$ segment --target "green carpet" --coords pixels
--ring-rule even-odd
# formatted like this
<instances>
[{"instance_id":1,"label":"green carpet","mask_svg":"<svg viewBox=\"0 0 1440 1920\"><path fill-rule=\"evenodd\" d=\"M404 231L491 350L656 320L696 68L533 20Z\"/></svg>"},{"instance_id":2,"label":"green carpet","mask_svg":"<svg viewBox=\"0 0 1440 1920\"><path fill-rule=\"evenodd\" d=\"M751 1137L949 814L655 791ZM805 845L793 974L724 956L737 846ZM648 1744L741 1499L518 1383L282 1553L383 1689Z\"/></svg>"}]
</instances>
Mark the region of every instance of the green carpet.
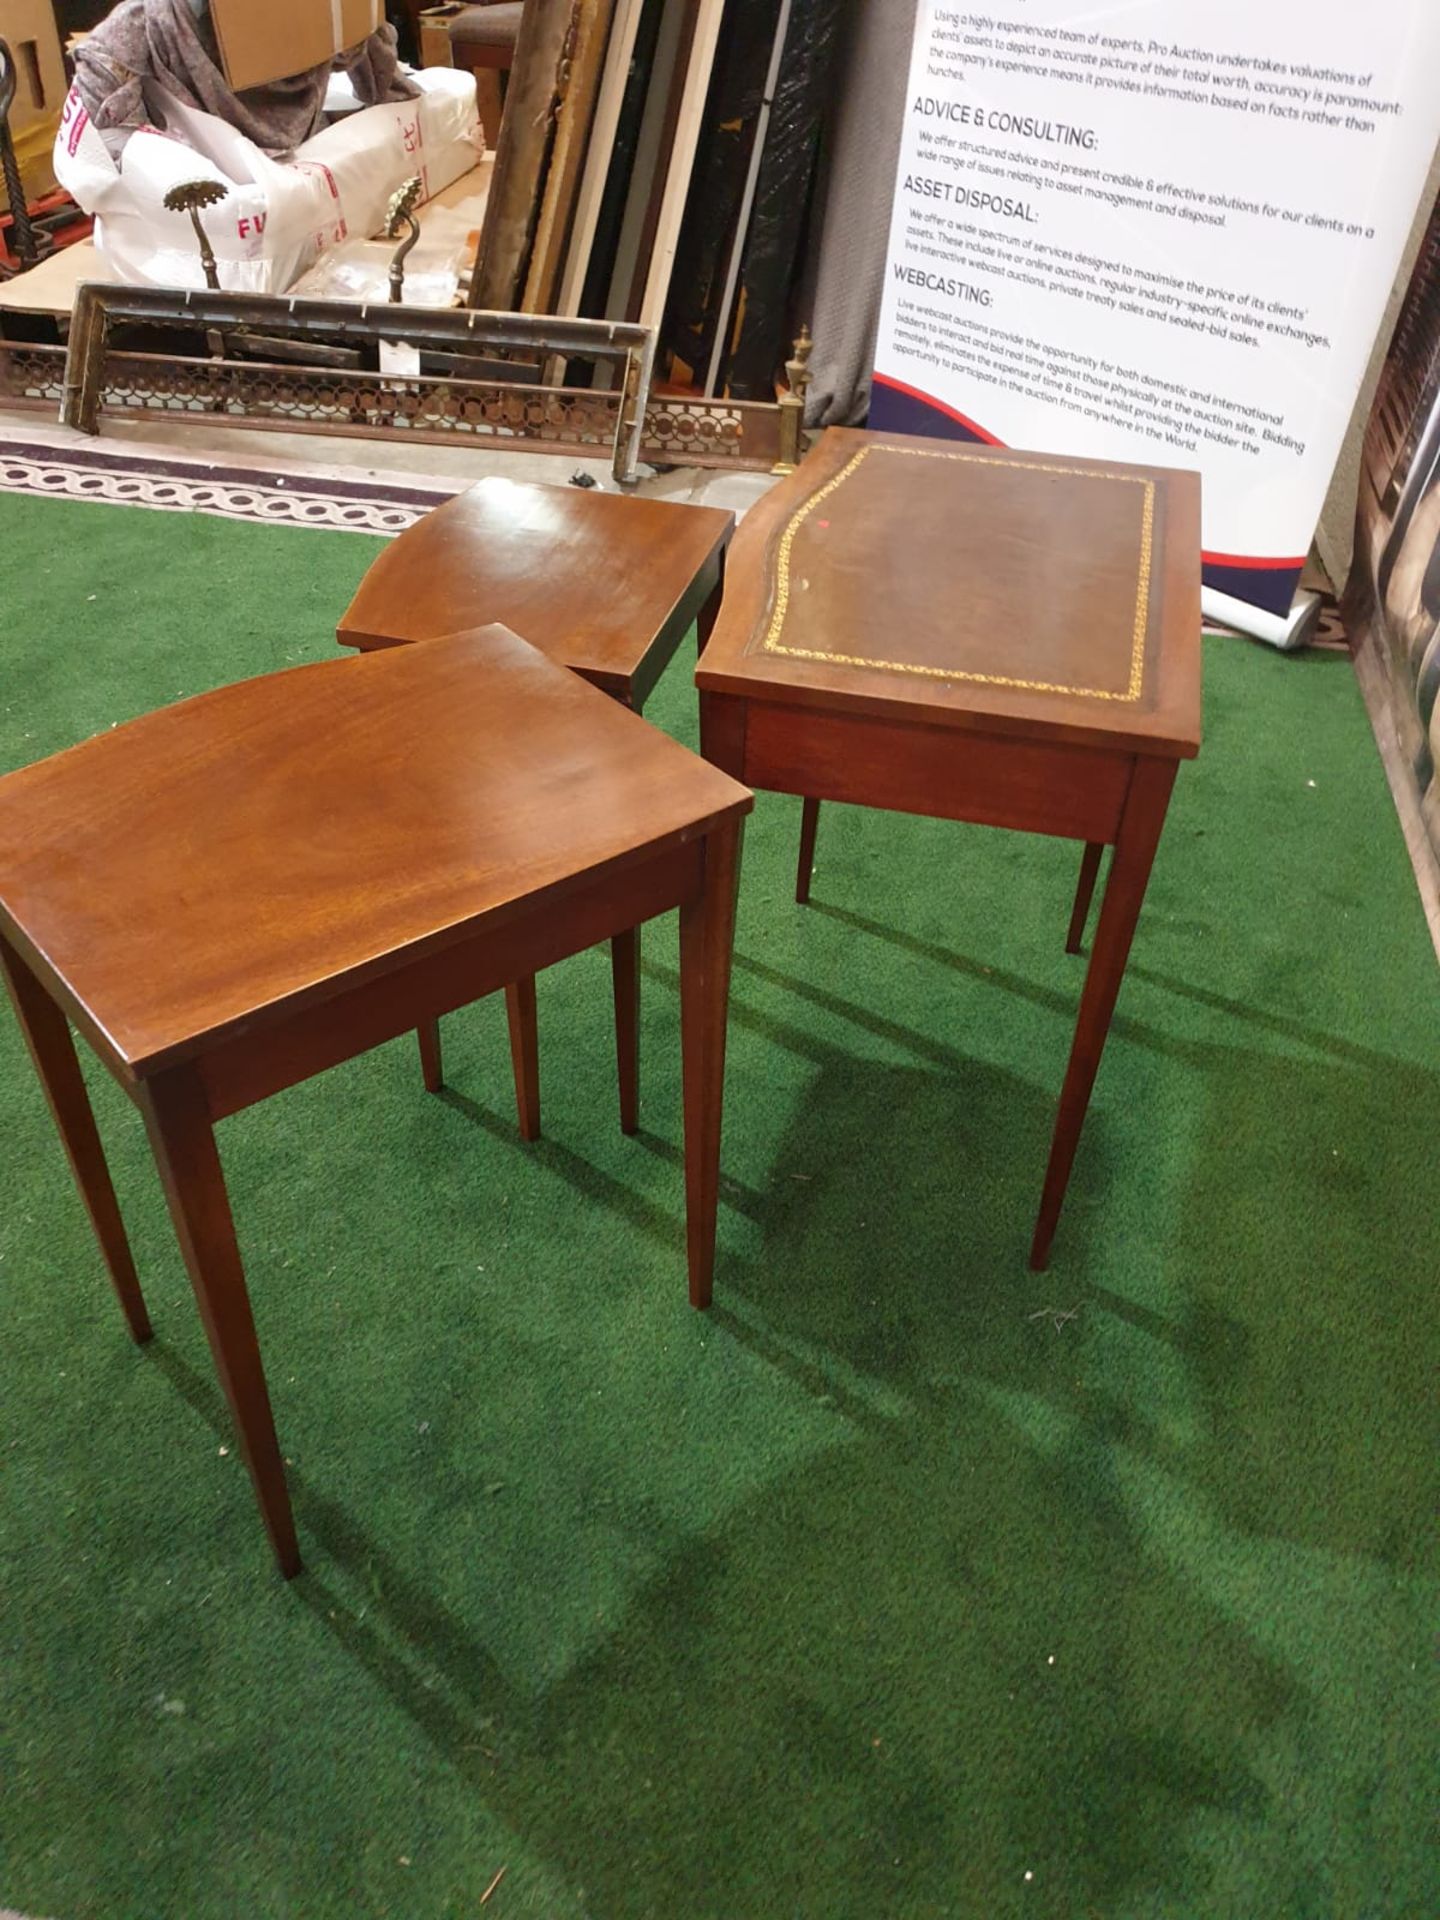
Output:
<instances>
[{"instance_id":1,"label":"green carpet","mask_svg":"<svg viewBox=\"0 0 1440 1920\"><path fill-rule=\"evenodd\" d=\"M582 955L540 982L546 1142L516 1142L501 1007L490 1001L446 1022L450 1096L426 1098L410 1044L397 1043L226 1123L221 1135L309 1571L289 1589L274 1579L136 1116L97 1073L97 1106L159 1337L130 1347L11 1020L0 1025L0 1904L60 1920L473 1920L487 1918L1139 1920L1420 1919L1440 1909L1425 1839L1436 1720L1431 1676L1440 1076L1434 959L1348 661L1208 642L1205 754L1183 774L1048 1277L1024 1264L1082 965L1062 953L1078 848L835 807L824 818L813 910L791 903L798 803L762 797L748 840L738 939L717 1307L703 1318L685 1304L674 925L646 935L644 1137L617 1132L605 957ZM0 765L14 766L181 694L331 652L330 632L375 542L90 505L5 499ZM682 658L655 697L653 718L693 739L694 699Z\"/></svg>"}]
</instances>

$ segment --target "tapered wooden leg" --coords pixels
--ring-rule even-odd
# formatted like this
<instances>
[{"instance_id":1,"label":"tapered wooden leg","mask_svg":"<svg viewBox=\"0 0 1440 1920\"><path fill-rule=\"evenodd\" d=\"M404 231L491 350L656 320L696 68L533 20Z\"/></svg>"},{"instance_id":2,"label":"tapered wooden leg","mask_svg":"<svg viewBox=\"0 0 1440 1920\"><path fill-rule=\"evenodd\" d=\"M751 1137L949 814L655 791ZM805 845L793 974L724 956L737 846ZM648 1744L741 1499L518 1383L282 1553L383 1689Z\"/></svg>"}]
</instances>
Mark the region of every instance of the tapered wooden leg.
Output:
<instances>
[{"instance_id":1,"label":"tapered wooden leg","mask_svg":"<svg viewBox=\"0 0 1440 1920\"><path fill-rule=\"evenodd\" d=\"M529 976L506 989L506 1002L516 1096L518 1128L523 1140L534 1143L541 1135L537 1009L535 976Z\"/></svg>"},{"instance_id":2,"label":"tapered wooden leg","mask_svg":"<svg viewBox=\"0 0 1440 1920\"><path fill-rule=\"evenodd\" d=\"M716 1238L727 1021L742 824L736 821L714 829L706 841L704 886L701 896L680 911L682 1031L689 1285L691 1305L703 1310L711 1305Z\"/></svg>"},{"instance_id":3,"label":"tapered wooden leg","mask_svg":"<svg viewBox=\"0 0 1440 1920\"><path fill-rule=\"evenodd\" d=\"M621 1131L629 1136L637 1133L639 1125L640 1021L640 931L638 927L614 936L611 946Z\"/></svg>"},{"instance_id":4,"label":"tapered wooden leg","mask_svg":"<svg viewBox=\"0 0 1440 1920\"><path fill-rule=\"evenodd\" d=\"M1081 1002L1070 1059L1060 1099L1051 1152L1031 1252L1031 1267L1038 1272L1046 1267L1089 1102L1122 980L1175 778L1177 763L1140 755L1136 762L1122 817Z\"/></svg>"},{"instance_id":5,"label":"tapered wooden leg","mask_svg":"<svg viewBox=\"0 0 1440 1920\"><path fill-rule=\"evenodd\" d=\"M477 110L485 137L486 146L493 152L498 147L503 111L502 93L499 72L492 68L478 68L473 71L477 92Z\"/></svg>"},{"instance_id":6,"label":"tapered wooden leg","mask_svg":"<svg viewBox=\"0 0 1440 1920\"><path fill-rule=\"evenodd\" d=\"M141 1104L175 1228L222 1387L233 1414L241 1447L280 1572L288 1579L300 1570L301 1562L279 1447L227 1191L203 1088L192 1068L182 1067L161 1075L141 1088Z\"/></svg>"},{"instance_id":7,"label":"tapered wooden leg","mask_svg":"<svg viewBox=\"0 0 1440 1920\"><path fill-rule=\"evenodd\" d=\"M0 962L19 1023L132 1337L140 1344L153 1335L121 1215L66 1017L18 956L0 942Z\"/></svg>"},{"instance_id":8,"label":"tapered wooden leg","mask_svg":"<svg viewBox=\"0 0 1440 1920\"><path fill-rule=\"evenodd\" d=\"M437 1019L422 1023L417 1029L417 1033L424 1085L427 1092L437 1094L443 1090L443 1057L439 1023Z\"/></svg>"},{"instance_id":9,"label":"tapered wooden leg","mask_svg":"<svg viewBox=\"0 0 1440 1920\"><path fill-rule=\"evenodd\" d=\"M803 802L802 819L796 889L797 904L809 904L820 807L820 800L807 798Z\"/></svg>"},{"instance_id":10,"label":"tapered wooden leg","mask_svg":"<svg viewBox=\"0 0 1440 1920\"><path fill-rule=\"evenodd\" d=\"M1083 949L1084 936L1104 849L1102 843L1088 843L1084 851L1078 885L1065 951L1070 954L1080 954Z\"/></svg>"}]
</instances>

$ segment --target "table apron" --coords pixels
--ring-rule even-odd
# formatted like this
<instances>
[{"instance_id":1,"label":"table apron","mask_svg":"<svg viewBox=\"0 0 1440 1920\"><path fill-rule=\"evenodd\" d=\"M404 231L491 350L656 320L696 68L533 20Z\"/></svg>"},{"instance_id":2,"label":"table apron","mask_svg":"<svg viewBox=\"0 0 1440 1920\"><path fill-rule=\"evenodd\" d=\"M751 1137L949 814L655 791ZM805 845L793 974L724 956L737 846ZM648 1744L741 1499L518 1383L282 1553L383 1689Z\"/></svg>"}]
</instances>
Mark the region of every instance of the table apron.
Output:
<instances>
[{"instance_id":1,"label":"table apron","mask_svg":"<svg viewBox=\"0 0 1440 1920\"><path fill-rule=\"evenodd\" d=\"M731 711L706 730L707 753L745 785L802 796L1103 843L1115 841L1136 758L1133 753L898 723L869 716L734 699L707 695ZM743 722L732 710L744 706Z\"/></svg>"},{"instance_id":2,"label":"table apron","mask_svg":"<svg viewBox=\"0 0 1440 1920\"><path fill-rule=\"evenodd\" d=\"M613 869L554 902L547 902L376 979L299 1010L278 1026L234 1034L202 1054L196 1063L215 1122L431 1020L453 1011L699 896L703 883L705 838L700 837L617 873Z\"/></svg>"}]
</instances>

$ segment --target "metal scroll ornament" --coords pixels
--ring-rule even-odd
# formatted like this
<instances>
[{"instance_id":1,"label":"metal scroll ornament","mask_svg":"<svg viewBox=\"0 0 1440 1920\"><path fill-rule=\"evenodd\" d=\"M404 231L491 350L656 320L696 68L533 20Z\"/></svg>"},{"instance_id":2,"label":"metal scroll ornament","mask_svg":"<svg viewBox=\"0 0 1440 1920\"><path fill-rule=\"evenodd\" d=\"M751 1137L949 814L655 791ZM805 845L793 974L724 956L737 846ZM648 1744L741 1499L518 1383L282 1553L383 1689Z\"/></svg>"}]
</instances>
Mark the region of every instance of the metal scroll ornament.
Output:
<instances>
[{"instance_id":1,"label":"metal scroll ornament","mask_svg":"<svg viewBox=\"0 0 1440 1920\"><path fill-rule=\"evenodd\" d=\"M385 228L386 237L392 239L404 236L391 261L389 272L389 301L393 304L402 304L406 260L420 237L420 228L414 211L420 200L422 189L421 177L416 176L405 182L394 195L389 204Z\"/></svg>"},{"instance_id":2,"label":"metal scroll ornament","mask_svg":"<svg viewBox=\"0 0 1440 1920\"><path fill-rule=\"evenodd\" d=\"M163 203L168 211L188 213L196 236L207 288L220 291L217 261L200 217L201 211L218 204L228 196L228 188L212 178L178 184L165 194Z\"/></svg>"}]
</instances>

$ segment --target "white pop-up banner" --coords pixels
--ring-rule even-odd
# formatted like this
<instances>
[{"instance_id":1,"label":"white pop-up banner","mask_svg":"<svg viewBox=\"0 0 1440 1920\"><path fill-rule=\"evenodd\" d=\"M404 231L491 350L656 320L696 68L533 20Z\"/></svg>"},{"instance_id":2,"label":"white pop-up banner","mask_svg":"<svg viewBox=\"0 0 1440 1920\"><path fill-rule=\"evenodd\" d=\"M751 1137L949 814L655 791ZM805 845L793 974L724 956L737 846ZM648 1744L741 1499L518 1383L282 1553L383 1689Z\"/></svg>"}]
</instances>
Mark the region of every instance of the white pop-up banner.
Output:
<instances>
[{"instance_id":1,"label":"white pop-up banner","mask_svg":"<svg viewBox=\"0 0 1440 1920\"><path fill-rule=\"evenodd\" d=\"M944 0L920 0L870 415L872 427L1201 470L1207 588L1260 612L1256 630L1273 629L1289 609L1440 131L1440 0L1140 0L1096 7L1071 0L998 0L995 14Z\"/></svg>"}]
</instances>

